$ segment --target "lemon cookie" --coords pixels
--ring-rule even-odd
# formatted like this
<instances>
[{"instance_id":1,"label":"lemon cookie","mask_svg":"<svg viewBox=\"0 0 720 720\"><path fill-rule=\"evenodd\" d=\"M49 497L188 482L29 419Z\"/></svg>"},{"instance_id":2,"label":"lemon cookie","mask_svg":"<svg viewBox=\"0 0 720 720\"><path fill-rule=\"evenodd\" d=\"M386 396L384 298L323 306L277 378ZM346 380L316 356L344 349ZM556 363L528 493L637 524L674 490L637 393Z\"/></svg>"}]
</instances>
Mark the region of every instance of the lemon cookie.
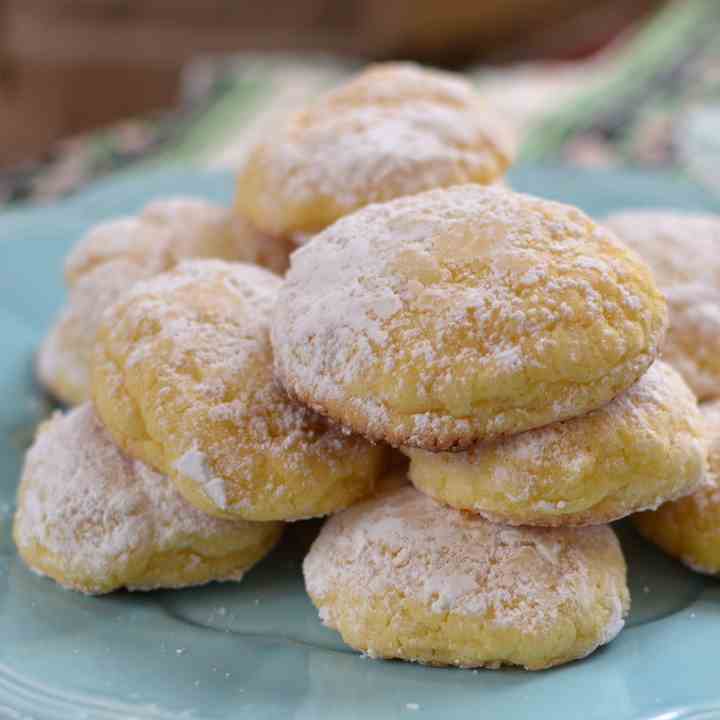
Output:
<instances>
[{"instance_id":1,"label":"lemon cookie","mask_svg":"<svg viewBox=\"0 0 720 720\"><path fill-rule=\"evenodd\" d=\"M639 514L634 517L635 524L641 534L696 571L708 574L720 574L720 401L700 406L704 416L709 450L709 481L693 495L665 504L656 511Z\"/></svg>"},{"instance_id":2,"label":"lemon cookie","mask_svg":"<svg viewBox=\"0 0 720 720\"><path fill-rule=\"evenodd\" d=\"M240 580L245 572L269 552L281 535L281 523L252 523L214 518L187 504L168 479L122 453L100 423L90 403L85 403L64 416L57 414L43 426L27 455L19 489L13 536L21 556L31 569L50 577L66 587L92 594L106 593L122 587L141 590L196 585L216 580Z\"/></svg>"},{"instance_id":3,"label":"lemon cookie","mask_svg":"<svg viewBox=\"0 0 720 720\"><path fill-rule=\"evenodd\" d=\"M629 607L625 562L618 541L609 526L586 528L510 528L442 506L410 486L359 504L329 519L304 561L305 586L326 625L339 631L347 644L373 657L396 658L429 664L467 667L513 665L538 670L580 658L613 639L622 629Z\"/></svg>"},{"instance_id":4,"label":"lemon cookie","mask_svg":"<svg viewBox=\"0 0 720 720\"><path fill-rule=\"evenodd\" d=\"M89 365L96 331L104 310L134 283L171 268L184 258L207 257L255 262L280 272L286 269L290 249L287 245L261 235L246 222L224 208L191 198L174 198L150 203L138 216L119 218L97 225L73 249L65 262L65 276L69 291L69 301L43 343L38 356L37 368L40 380L54 395L67 404L78 404L89 397Z\"/></svg>"},{"instance_id":5,"label":"lemon cookie","mask_svg":"<svg viewBox=\"0 0 720 720\"><path fill-rule=\"evenodd\" d=\"M290 400L273 377L268 318L281 281L278 277L256 266L215 261L189 261L170 272L138 284L108 310L99 329L93 368L93 392L99 414L122 449L171 477L187 500L209 513L255 520L288 520L322 515L344 507L371 492L384 457L384 450L359 437L344 434L314 412Z\"/></svg>"},{"instance_id":6,"label":"lemon cookie","mask_svg":"<svg viewBox=\"0 0 720 720\"><path fill-rule=\"evenodd\" d=\"M658 285L667 297L670 314L670 324L663 354L683 375L700 400L708 400L720 397L720 216L705 214L684 214L668 211L649 211L628 211L610 216L605 222L624 241L644 258L654 272Z\"/></svg>"},{"instance_id":7,"label":"lemon cookie","mask_svg":"<svg viewBox=\"0 0 720 720\"><path fill-rule=\"evenodd\" d=\"M272 334L277 374L290 393L353 430L390 443L436 450L468 446L479 440L522 431L586 413L602 405L633 384L655 359L666 325L666 306L646 266L613 236L575 208L496 188L464 185L370 206L342 219L295 252L273 316Z\"/></svg>"},{"instance_id":8,"label":"lemon cookie","mask_svg":"<svg viewBox=\"0 0 720 720\"><path fill-rule=\"evenodd\" d=\"M410 478L418 489L453 507L478 513L493 521L512 524L552 526L596 524L608 522L688 494L699 487L706 479L706 454L702 418L694 396L678 373L659 360L632 387L604 406L585 415L506 438L479 444L466 451L433 453L416 449L405 450L411 459Z\"/></svg>"},{"instance_id":9,"label":"lemon cookie","mask_svg":"<svg viewBox=\"0 0 720 720\"><path fill-rule=\"evenodd\" d=\"M505 121L501 121L466 81L449 73L427 70L407 62L373 65L346 84L320 98L313 105L291 116L284 127L253 148L239 176L236 200L239 211L264 232L302 242L308 235L322 230L337 219L365 205L431 189L470 182L490 184L502 176L511 162L514 147Z\"/></svg>"}]
</instances>

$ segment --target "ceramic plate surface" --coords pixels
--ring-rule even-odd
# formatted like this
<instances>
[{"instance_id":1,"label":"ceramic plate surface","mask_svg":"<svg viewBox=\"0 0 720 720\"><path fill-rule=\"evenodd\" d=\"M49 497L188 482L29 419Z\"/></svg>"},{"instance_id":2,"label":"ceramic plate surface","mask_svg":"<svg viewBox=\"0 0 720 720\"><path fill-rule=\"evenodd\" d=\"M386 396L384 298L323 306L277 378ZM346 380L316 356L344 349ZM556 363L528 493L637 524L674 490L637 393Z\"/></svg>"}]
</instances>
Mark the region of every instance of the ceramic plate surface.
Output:
<instances>
[{"instance_id":1,"label":"ceramic plate surface","mask_svg":"<svg viewBox=\"0 0 720 720\"><path fill-rule=\"evenodd\" d=\"M59 588L50 580L31 574L17 558L10 535L15 489L24 451L36 425L52 408L32 377L33 352L63 300L61 261L86 227L108 216L135 211L152 198L180 192L229 202L233 190L230 175L165 171L125 176L101 183L72 199L50 207L8 212L0 216L0 718L48 720L153 718L211 720L222 718L321 720L379 720L422 717L454 719L653 720L720 718L720 582L694 575L637 538L628 527L620 529L629 563L633 608L628 628L613 643L585 660L546 672L448 670L369 660L344 647L335 633L323 627L303 590L299 564L317 523L294 526L282 547L238 584L217 584L198 589L88 598ZM668 177L634 174L522 168L512 172L511 183L518 189L575 203L596 216L624 207L665 205L688 210L719 209L700 189Z\"/></svg>"}]
</instances>

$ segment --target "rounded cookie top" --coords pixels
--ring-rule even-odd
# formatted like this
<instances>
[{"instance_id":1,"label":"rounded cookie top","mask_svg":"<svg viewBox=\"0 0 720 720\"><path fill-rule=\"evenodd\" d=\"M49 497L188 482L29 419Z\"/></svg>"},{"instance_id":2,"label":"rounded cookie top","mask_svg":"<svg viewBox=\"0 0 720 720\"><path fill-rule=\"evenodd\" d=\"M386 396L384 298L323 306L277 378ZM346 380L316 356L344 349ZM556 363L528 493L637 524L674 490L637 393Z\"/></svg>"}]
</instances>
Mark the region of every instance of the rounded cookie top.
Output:
<instances>
[{"instance_id":1,"label":"rounded cookie top","mask_svg":"<svg viewBox=\"0 0 720 720\"><path fill-rule=\"evenodd\" d=\"M604 406L585 415L506 438L478 444L466 451L453 453L435 453L414 449L405 450L411 458L410 476L417 488L454 507L478 513L493 521L515 524L549 526L605 523L686 495L700 486L706 480L706 454L704 424L694 396L677 372L659 360L629 389Z\"/></svg>"},{"instance_id":2,"label":"rounded cookie top","mask_svg":"<svg viewBox=\"0 0 720 720\"><path fill-rule=\"evenodd\" d=\"M678 558L694 570L708 574L720 574L720 401L701 405L708 448L708 478L706 483L691 495L663 505L655 511L638 514L633 518L637 527L645 537L656 543L671 555Z\"/></svg>"},{"instance_id":3,"label":"rounded cookie top","mask_svg":"<svg viewBox=\"0 0 720 720\"><path fill-rule=\"evenodd\" d=\"M70 290L68 301L40 348L37 369L40 380L53 394L67 404L78 404L89 398L89 367L96 331L103 313L121 294L136 282L172 268L183 259L205 257L256 262L279 272L284 271L288 264L289 247L260 234L226 209L195 198L177 197L152 202L136 216L118 218L101 223L89 231L72 250L65 261L65 277Z\"/></svg>"},{"instance_id":4,"label":"rounded cookie top","mask_svg":"<svg viewBox=\"0 0 720 720\"><path fill-rule=\"evenodd\" d=\"M608 526L579 529L510 528L446 508L409 486L359 504L329 519L304 562L305 584L325 623L339 630L348 643L371 654L441 664L479 665L518 664L537 669L584 655L620 632L629 603L623 555L613 532Z\"/></svg>"},{"instance_id":5,"label":"rounded cookie top","mask_svg":"<svg viewBox=\"0 0 720 720\"><path fill-rule=\"evenodd\" d=\"M136 285L106 313L98 334L93 370L93 392L99 413L116 441L129 453L169 475L189 501L208 512L254 520L293 519L321 515L346 506L371 491L383 457L383 450L356 436L345 435L309 409L290 400L273 377L268 326L280 279L257 266L210 261L184 262L173 271Z\"/></svg>"},{"instance_id":6,"label":"rounded cookie top","mask_svg":"<svg viewBox=\"0 0 720 720\"><path fill-rule=\"evenodd\" d=\"M138 588L189 584L217 579L237 579L274 544L280 533L279 524L260 524L214 518L194 508L185 501L166 477L155 472L139 461L130 459L113 443L88 402L64 416L57 414L41 428L34 444L28 452L21 481L14 530L15 541L22 556L30 566L67 586L89 593L108 592L119 587ZM186 574L178 573L174 583L153 565L164 557L172 567L174 554L185 557ZM222 565L224 557L238 555L237 562L228 568ZM197 576L192 565L204 564L211 565ZM213 574L212 561L220 561L220 573Z\"/></svg>"},{"instance_id":7,"label":"rounded cookie top","mask_svg":"<svg viewBox=\"0 0 720 720\"><path fill-rule=\"evenodd\" d=\"M44 339L38 351L36 368L40 381L57 398L67 405L77 405L88 399L90 394L90 364L96 333L104 312L133 283L147 278L147 269L122 257L98 265L78 277L74 282L68 301Z\"/></svg>"},{"instance_id":8,"label":"rounded cookie top","mask_svg":"<svg viewBox=\"0 0 720 720\"><path fill-rule=\"evenodd\" d=\"M720 288L720 256L717 251L720 246L720 216L711 214L697 214L666 210L648 210L624 210L608 216L604 222L627 244L638 252L651 267L659 284L663 287L699 282Z\"/></svg>"},{"instance_id":9,"label":"rounded cookie top","mask_svg":"<svg viewBox=\"0 0 720 720\"><path fill-rule=\"evenodd\" d=\"M209 258L253 262L257 262L256 254L259 235L248 222L228 209L198 198L179 196L152 201L136 215L115 218L96 225L76 244L65 260L65 275L68 286L73 287L77 280L102 264L119 260L142 267L148 277L170 269L183 260L195 258ZM284 270L284 266L270 269Z\"/></svg>"},{"instance_id":10,"label":"rounded cookie top","mask_svg":"<svg viewBox=\"0 0 720 720\"><path fill-rule=\"evenodd\" d=\"M663 348L663 356L678 369L701 400L709 400L720 396L720 216L709 214L688 214L659 210L637 210L616 213L604 221L620 238L639 253L652 269L659 286L666 296L670 313L670 324L666 343Z\"/></svg>"},{"instance_id":11,"label":"rounded cookie top","mask_svg":"<svg viewBox=\"0 0 720 720\"><path fill-rule=\"evenodd\" d=\"M273 316L272 335L277 373L290 393L356 431L394 444L439 449L467 446L487 437L516 433L598 408L631 385L655 359L666 324L666 306L646 266L611 235L575 208L499 189L467 184L368 207L342 219L295 253Z\"/></svg>"},{"instance_id":12,"label":"rounded cookie top","mask_svg":"<svg viewBox=\"0 0 720 720\"><path fill-rule=\"evenodd\" d=\"M325 95L306 109L291 116L283 129L254 148L238 178L237 207L262 230L282 236L317 232L353 210L373 202L384 201L434 188L469 182L490 183L501 177L511 162L512 146L506 127L467 82L448 73L427 70L408 63L374 65L338 89Z\"/></svg>"}]
</instances>

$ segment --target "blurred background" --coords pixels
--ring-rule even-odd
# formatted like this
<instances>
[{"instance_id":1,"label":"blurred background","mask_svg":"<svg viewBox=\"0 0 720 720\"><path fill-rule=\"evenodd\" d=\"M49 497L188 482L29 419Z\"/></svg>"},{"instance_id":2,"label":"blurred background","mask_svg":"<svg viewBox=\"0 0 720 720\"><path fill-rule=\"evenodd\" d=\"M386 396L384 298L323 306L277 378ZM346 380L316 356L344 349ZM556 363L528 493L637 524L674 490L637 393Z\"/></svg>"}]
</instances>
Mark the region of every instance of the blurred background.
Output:
<instances>
[{"instance_id":1,"label":"blurred background","mask_svg":"<svg viewBox=\"0 0 720 720\"><path fill-rule=\"evenodd\" d=\"M48 199L71 191L96 177L136 163L196 161L209 166L234 167L254 132L370 60L411 59L466 73L522 132L522 159L602 166L622 164L667 168L716 184L720 171L720 8L718 0L319 0L0 0L0 203Z\"/></svg>"}]
</instances>

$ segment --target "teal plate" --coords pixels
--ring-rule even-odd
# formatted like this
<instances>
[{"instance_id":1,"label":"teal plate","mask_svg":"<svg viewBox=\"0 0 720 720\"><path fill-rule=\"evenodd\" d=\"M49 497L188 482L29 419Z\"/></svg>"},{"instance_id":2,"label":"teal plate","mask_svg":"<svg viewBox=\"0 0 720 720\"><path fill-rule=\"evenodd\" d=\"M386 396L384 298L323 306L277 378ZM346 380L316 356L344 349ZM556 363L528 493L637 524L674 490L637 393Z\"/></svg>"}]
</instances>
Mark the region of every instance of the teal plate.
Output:
<instances>
[{"instance_id":1,"label":"teal plate","mask_svg":"<svg viewBox=\"0 0 720 720\"><path fill-rule=\"evenodd\" d=\"M335 633L323 627L303 591L300 563L317 523L293 525L283 545L240 584L215 584L199 589L89 598L67 591L25 569L15 553L10 534L15 489L23 455L37 422L52 408L32 377L33 352L63 299L60 261L85 228L108 215L134 211L153 197L175 193L190 193L228 202L233 179L226 174L158 172L105 181L74 198L50 207L9 212L0 217L0 594L0 718L45 720L138 718L211 720L221 718L321 720L381 720L419 716L455 719L547 717L556 720L666 720L684 718L720 718L720 685L717 668L720 651L720 584L693 574L637 538L629 527L619 527L629 563L633 608L628 627L612 644L580 662L545 672L451 670L369 660L345 648ZM712 199L693 186L668 177L609 172L590 173L557 169L519 168L511 179L516 188L578 204L596 216L631 205L717 210Z\"/></svg>"}]
</instances>

